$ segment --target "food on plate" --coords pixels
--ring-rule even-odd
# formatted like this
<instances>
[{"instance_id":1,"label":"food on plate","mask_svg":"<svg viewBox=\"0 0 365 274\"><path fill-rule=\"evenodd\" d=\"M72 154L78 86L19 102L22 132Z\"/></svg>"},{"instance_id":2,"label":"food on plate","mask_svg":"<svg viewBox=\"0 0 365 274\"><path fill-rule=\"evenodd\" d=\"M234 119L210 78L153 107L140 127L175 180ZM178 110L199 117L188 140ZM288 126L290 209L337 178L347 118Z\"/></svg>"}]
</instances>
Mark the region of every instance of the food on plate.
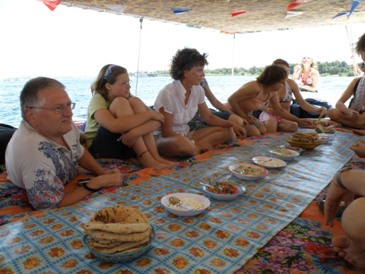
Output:
<instances>
[{"instance_id":1,"label":"food on plate","mask_svg":"<svg viewBox=\"0 0 365 274\"><path fill-rule=\"evenodd\" d=\"M318 140L318 133L314 132L297 132L293 133L291 138L292 140L293 141L299 143L313 143Z\"/></svg>"},{"instance_id":2,"label":"food on plate","mask_svg":"<svg viewBox=\"0 0 365 274\"><path fill-rule=\"evenodd\" d=\"M247 176L260 176L265 174L265 170L261 168L253 166L254 165L237 165L233 170L238 173L243 174Z\"/></svg>"},{"instance_id":3,"label":"food on plate","mask_svg":"<svg viewBox=\"0 0 365 274\"><path fill-rule=\"evenodd\" d=\"M320 133L334 133L335 131L335 127L334 125L330 125L326 126L319 123L316 126L315 130Z\"/></svg>"},{"instance_id":4,"label":"food on plate","mask_svg":"<svg viewBox=\"0 0 365 274\"><path fill-rule=\"evenodd\" d=\"M149 221L143 212L135 208L122 206L117 206L113 207L107 207L97 211L89 222L81 224L81 226L84 230L85 235L88 235L89 239L88 243L90 248L94 251L99 253L112 254L116 253L121 254L137 250L142 248L150 242L152 238L152 229Z\"/></svg>"},{"instance_id":5,"label":"food on plate","mask_svg":"<svg viewBox=\"0 0 365 274\"><path fill-rule=\"evenodd\" d=\"M204 206L202 202L196 200L196 199L185 197L181 198L179 198L182 203L186 206L189 207L194 210L199 210L204 208ZM171 208L182 210L189 210L186 208L182 207L179 205L174 205L170 203L168 206Z\"/></svg>"},{"instance_id":6,"label":"food on plate","mask_svg":"<svg viewBox=\"0 0 365 274\"><path fill-rule=\"evenodd\" d=\"M268 168L278 168L286 166L286 162L282 160L275 158L268 157L262 156L257 156L252 159L254 163Z\"/></svg>"},{"instance_id":7,"label":"food on plate","mask_svg":"<svg viewBox=\"0 0 365 274\"><path fill-rule=\"evenodd\" d=\"M283 148L281 148L277 149L271 150L271 153L276 154L282 156L297 156L297 152L292 150Z\"/></svg>"},{"instance_id":8,"label":"food on plate","mask_svg":"<svg viewBox=\"0 0 365 274\"><path fill-rule=\"evenodd\" d=\"M212 183L210 187L207 187L207 190L212 193L219 194L236 194L240 192L238 188L235 185L223 182L217 182L213 184Z\"/></svg>"}]
</instances>

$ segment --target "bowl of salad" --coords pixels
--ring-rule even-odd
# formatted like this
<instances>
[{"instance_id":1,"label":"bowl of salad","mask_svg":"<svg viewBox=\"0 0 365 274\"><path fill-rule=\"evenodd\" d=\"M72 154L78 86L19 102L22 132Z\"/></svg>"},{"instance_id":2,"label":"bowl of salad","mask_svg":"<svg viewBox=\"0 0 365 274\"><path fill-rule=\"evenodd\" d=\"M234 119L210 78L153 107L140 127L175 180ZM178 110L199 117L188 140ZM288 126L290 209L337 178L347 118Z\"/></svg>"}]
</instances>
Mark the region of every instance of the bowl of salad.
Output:
<instances>
[{"instance_id":1,"label":"bowl of salad","mask_svg":"<svg viewBox=\"0 0 365 274\"><path fill-rule=\"evenodd\" d=\"M241 194L244 192L244 187L232 184L233 183L223 182L214 182L216 183L211 183L208 185L205 184L203 187L203 191L214 199L224 201L230 201L235 199Z\"/></svg>"}]
</instances>

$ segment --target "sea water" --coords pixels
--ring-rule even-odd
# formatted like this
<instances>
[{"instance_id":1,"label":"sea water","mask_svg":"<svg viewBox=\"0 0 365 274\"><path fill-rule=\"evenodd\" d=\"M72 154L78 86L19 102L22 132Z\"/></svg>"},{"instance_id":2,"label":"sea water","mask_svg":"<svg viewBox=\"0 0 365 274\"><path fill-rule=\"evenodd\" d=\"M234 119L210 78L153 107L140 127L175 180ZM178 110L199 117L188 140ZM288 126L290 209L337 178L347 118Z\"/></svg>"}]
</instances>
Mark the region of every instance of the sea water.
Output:
<instances>
[{"instance_id":1,"label":"sea water","mask_svg":"<svg viewBox=\"0 0 365 274\"><path fill-rule=\"evenodd\" d=\"M14 79L0 80L0 123L7 124L17 127L21 121L21 117L19 105L19 96L22 88L28 79L24 79L12 78ZM94 79L91 77L76 78L78 77L61 77L56 79L62 82L65 86L71 100L77 104L73 112L75 119L86 119L87 115L87 107L91 97L91 93L90 86ZM158 92L167 84L171 82L170 76L142 77L131 76L131 93L139 97L149 106L153 105ZM330 77L321 77L319 92L315 93L303 92L302 94L304 98L313 98L328 102L333 106L354 77L340 77L332 76ZM227 98L241 86L247 82L255 79L255 76L206 76L207 80L211 89L217 98L222 102L226 102ZM211 106L208 100L207 105Z\"/></svg>"}]
</instances>

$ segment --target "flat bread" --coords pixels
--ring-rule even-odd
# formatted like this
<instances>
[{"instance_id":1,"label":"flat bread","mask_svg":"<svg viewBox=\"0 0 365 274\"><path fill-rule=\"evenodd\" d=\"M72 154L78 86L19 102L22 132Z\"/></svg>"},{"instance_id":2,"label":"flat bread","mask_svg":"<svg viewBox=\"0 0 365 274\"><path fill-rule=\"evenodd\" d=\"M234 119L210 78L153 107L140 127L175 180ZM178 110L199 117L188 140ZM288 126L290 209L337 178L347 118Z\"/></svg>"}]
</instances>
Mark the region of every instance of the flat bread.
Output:
<instances>
[{"instance_id":1,"label":"flat bread","mask_svg":"<svg viewBox=\"0 0 365 274\"><path fill-rule=\"evenodd\" d=\"M135 242L126 242L116 246L108 247L100 247L92 246L92 249L97 252L109 254L117 253L121 253L130 252L133 250L137 250L143 247L147 243L149 242L149 238L145 239L146 240Z\"/></svg>"},{"instance_id":2,"label":"flat bread","mask_svg":"<svg viewBox=\"0 0 365 274\"><path fill-rule=\"evenodd\" d=\"M89 236L89 247L96 252L108 254L130 252L141 248L151 241L152 237L152 228L148 219L144 213L133 207L119 206L114 207L107 207L96 212L89 222L81 224L85 234Z\"/></svg>"},{"instance_id":3,"label":"flat bread","mask_svg":"<svg viewBox=\"0 0 365 274\"><path fill-rule=\"evenodd\" d=\"M150 228L150 224L148 223L132 223L128 224L112 223L106 223L108 224L103 223L89 222L90 223L82 224L82 226L86 231L95 230L100 230L108 232L123 234L138 233L146 231Z\"/></svg>"},{"instance_id":4,"label":"flat bread","mask_svg":"<svg viewBox=\"0 0 365 274\"><path fill-rule=\"evenodd\" d=\"M149 229L143 232L138 233L122 234L109 232L101 230L88 230L85 234L89 235L92 238L98 240L108 240L113 241L130 242L134 242L143 240L147 238L149 238L150 232L151 234L150 227Z\"/></svg>"}]
</instances>

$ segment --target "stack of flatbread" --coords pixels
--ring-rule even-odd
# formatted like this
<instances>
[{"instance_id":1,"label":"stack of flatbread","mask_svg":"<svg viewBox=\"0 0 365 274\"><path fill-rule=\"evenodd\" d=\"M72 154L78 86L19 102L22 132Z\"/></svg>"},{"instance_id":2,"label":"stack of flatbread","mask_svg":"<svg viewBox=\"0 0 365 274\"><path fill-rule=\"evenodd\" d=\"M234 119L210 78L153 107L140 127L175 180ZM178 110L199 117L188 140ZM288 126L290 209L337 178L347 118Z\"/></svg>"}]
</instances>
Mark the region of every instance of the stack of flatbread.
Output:
<instances>
[{"instance_id":1,"label":"stack of flatbread","mask_svg":"<svg viewBox=\"0 0 365 274\"><path fill-rule=\"evenodd\" d=\"M81 225L84 230L85 234L89 236L89 247L96 252L109 254L118 253L125 253L137 250L148 244L152 238L152 229L148 219L142 212L135 208L122 206L104 208L95 213L95 214L89 222Z\"/></svg>"}]
</instances>

